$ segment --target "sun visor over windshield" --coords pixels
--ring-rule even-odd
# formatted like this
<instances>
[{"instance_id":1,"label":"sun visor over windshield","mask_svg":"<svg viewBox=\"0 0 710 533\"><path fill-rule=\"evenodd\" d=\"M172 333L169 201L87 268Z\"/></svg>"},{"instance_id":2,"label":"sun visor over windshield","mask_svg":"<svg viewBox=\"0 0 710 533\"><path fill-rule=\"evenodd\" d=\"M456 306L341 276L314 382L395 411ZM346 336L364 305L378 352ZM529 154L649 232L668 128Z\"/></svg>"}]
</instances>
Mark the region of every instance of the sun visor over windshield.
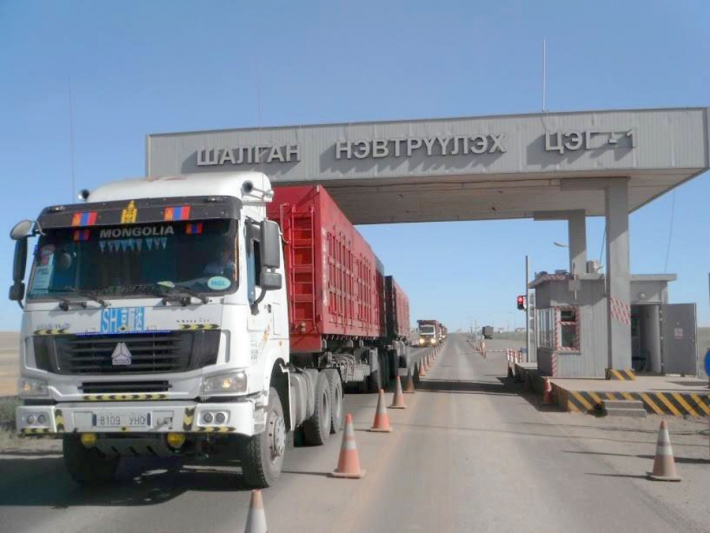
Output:
<instances>
[{"instance_id":1,"label":"sun visor over windshield","mask_svg":"<svg viewBox=\"0 0 710 533\"><path fill-rule=\"evenodd\" d=\"M39 218L40 227L44 229L66 227L107 226L114 226L123 224L150 223L175 221L222 219L238 219L241 203L237 198L221 196L204 196L206 197L142 199L127 201L102 202L53 206L44 209Z\"/></svg>"}]
</instances>

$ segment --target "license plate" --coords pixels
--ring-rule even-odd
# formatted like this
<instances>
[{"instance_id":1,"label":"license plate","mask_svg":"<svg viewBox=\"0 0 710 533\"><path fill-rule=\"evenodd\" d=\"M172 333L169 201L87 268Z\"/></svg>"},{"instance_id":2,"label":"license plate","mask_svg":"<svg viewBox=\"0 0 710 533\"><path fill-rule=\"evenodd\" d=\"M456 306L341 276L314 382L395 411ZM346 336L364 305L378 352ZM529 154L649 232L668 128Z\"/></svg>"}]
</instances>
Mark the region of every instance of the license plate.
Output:
<instances>
[{"instance_id":1,"label":"license plate","mask_svg":"<svg viewBox=\"0 0 710 533\"><path fill-rule=\"evenodd\" d=\"M151 418L150 413L125 413L107 412L109 413L94 414L94 426L98 428L142 427L150 427L151 423Z\"/></svg>"}]
</instances>

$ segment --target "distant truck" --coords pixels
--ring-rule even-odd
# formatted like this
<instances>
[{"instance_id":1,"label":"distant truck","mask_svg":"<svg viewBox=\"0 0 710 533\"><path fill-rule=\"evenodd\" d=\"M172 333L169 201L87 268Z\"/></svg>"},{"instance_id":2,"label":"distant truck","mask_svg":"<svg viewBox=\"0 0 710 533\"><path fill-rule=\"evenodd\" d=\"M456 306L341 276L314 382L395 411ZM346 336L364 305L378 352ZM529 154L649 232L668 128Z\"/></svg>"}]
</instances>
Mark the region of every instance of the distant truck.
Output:
<instances>
[{"instance_id":1,"label":"distant truck","mask_svg":"<svg viewBox=\"0 0 710 533\"><path fill-rule=\"evenodd\" d=\"M494 328L491 326L484 326L482 329L482 336L486 339L491 339L493 338Z\"/></svg>"},{"instance_id":2,"label":"distant truck","mask_svg":"<svg viewBox=\"0 0 710 533\"><path fill-rule=\"evenodd\" d=\"M441 334L440 323L436 320L418 320L419 342L420 347L434 346L438 345L441 339Z\"/></svg>"},{"instance_id":3,"label":"distant truck","mask_svg":"<svg viewBox=\"0 0 710 533\"><path fill-rule=\"evenodd\" d=\"M446 339L448 335L448 329L442 324L440 324L440 329L441 339L442 341Z\"/></svg>"}]
</instances>

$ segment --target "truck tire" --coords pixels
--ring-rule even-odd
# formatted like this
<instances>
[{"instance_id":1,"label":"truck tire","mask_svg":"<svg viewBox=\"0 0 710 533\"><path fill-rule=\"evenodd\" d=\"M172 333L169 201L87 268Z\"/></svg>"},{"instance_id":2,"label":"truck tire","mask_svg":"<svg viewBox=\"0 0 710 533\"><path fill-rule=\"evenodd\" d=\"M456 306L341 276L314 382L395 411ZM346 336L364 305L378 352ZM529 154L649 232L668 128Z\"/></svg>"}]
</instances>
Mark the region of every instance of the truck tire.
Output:
<instances>
[{"instance_id":1,"label":"truck tire","mask_svg":"<svg viewBox=\"0 0 710 533\"><path fill-rule=\"evenodd\" d=\"M81 486L93 487L110 484L115 478L120 460L120 457L106 457L98 450L94 448L87 448L83 446L78 435L65 435L63 439L63 453L65 466L71 478Z\"/></svg>"},{"instance_id":2,"label":"truck tire","mask_svg":"<svg viewBox=\"0 0 710 533\"><path fill-rule=\"evenodd\" d=\"M334 434L341 430L343 425L343 413L344 409L343 402L343 385L338 371L334 369L328 369L324 371L330 385L331 405L331 426L330 433Z\"/></svg>"},{"instance_id":3,"label":"truck tire","mask_svg":"<svg viewBox=\"0 0 710 533\"><path fill-rule=\"evenodd\" d=\"M370 393L378 393L382 386L382 375L381 377L382 368L378 369L378 370L371 372L367 379L367 388Z\"/></svg>"},{"instance_id":4,"label":"truck tire","mask_svg":"<svg viewBox=\"0 0 710 533\"><path fill-rule=\"evenodd\" d=\"M269 392L269 403L267 408L266 427L263 432L248 439L240 453L244 482L254 488L266 488L272 486L281 474L286 445L286 428L282 405L276 389L272 387Z\"/></svg>"},{"instance_id":5,"label":"truck tire","mask_svg":"<svg viewBox=\"0 0 710 533\"><path fill-rule=\"evenodd\" d=\"M331 397L329 380L325 373L320 372L316 381L315 394L315 409L313 415L304 423L303 427L306 443L312 445L320 445L325 444L330 434L332 420L331 419Z\"/></svg>"}]
</instances>

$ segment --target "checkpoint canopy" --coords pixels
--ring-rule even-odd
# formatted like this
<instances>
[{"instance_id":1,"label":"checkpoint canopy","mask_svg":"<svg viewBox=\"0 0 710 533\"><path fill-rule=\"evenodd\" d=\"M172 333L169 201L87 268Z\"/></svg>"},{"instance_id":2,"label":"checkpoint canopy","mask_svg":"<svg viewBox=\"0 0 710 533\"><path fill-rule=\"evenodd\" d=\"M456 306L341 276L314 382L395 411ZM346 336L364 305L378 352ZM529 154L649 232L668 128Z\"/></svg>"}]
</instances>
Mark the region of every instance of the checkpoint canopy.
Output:
<instances>
[{"instance_id":1,"label":"checkpoint canopy","mask_svg":"<svg viewBox=\"0 0 710 533\"><path fill-rule=\"evenodd\" d=\"M710 168L710 127L708 108L595 111L401 121L351 123L156 134L147 136L147 177L254 169L268 174L275 184L299 184L318 183L325 186L354 224L531 218L542 212L581 211L587 216L605 216L605 188L610 179L620 178L628 182L628 207L629 213Z\"/></svg>"}]
</instances>

